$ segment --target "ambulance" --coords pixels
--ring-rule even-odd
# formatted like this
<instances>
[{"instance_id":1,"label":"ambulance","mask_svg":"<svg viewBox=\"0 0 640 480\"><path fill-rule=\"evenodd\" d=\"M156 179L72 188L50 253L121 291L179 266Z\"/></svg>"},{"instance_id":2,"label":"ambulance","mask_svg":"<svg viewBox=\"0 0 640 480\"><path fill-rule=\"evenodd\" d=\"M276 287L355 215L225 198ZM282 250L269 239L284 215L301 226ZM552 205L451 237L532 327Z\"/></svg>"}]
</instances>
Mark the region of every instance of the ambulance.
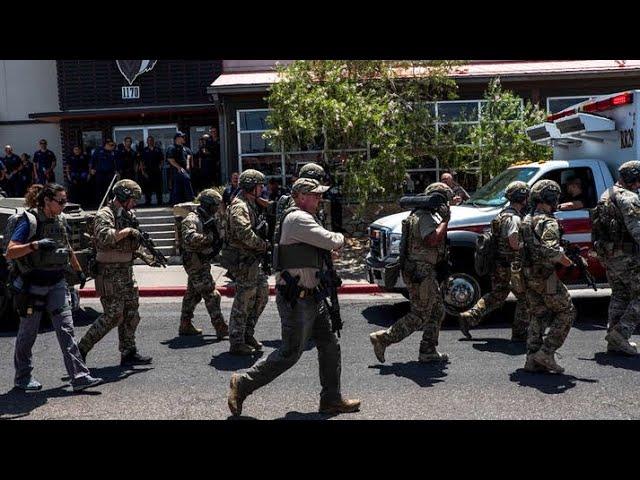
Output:
<instances>
[{"instance_id":1,"label":"ambulance","mask_svg":"<svg viewBox=\"0 0 640 480\"><path fill-rule=\"evenodd\" d=\"M578 177L581 181L585 203L583 209L558 211L554 214L564 230L564 238L581 247L586 260L599 288L608 286L604 268L592 251L591 224L589 213L600 197L617 179L619 166L627 161L640 159L639 147L634 138L640 138L638 122L640 115L640 90L632 90L610 95L594 97L548 116L545 122L527 129L526 133L532 142L553 146L553 160L533 163L523 162L514 165L502 172L476 191L469 200L458 206L452 206L448 232L452 274L444 291L445 303L448 312L453 314L470 308L485 290L490 289L490 279L478 276L474 269L474 254L476 237L488 229L491 221L506 205L505 190L510 181L520 180L532 185L539 180L548 179L556 181L565 193L567 180ZM385 266L397 260L401 236L401 222L409 215L407 211L377 219L368 229L370 248L365 263L369 282L378 285L384 291L406 293L406 288L400 276L393 284L385 279ZM585 282L575 269L563 269L558 273L569 289L586 288Z\"/></svg>"}]
</instances>

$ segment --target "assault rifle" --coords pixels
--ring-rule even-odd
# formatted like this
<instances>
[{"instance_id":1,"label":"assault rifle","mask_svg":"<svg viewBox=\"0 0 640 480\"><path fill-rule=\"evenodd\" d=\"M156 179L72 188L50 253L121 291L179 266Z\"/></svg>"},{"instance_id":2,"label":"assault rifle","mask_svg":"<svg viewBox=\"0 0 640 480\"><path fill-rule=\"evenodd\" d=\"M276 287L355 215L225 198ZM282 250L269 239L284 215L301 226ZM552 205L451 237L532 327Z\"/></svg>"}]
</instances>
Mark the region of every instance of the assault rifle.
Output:
<instances>
[{"instance_id":1,"label":"assault rifle","mask_svg":"<svg viewBox=\"0 0 640 480\"><path fill-rule=\"evenodd\" d=\"M272 248L270 232L269 225L266 218L264 214L259 216L257 225L255 229L255 233L267 243L266 251L262 254L262 269L264 273L268 276L272 274Z\"/></svg>"},{"instance_id":2,"label":"assault rifle","mask_svg":"<svg viewBox=\"0 0 640 480\"><path fill-rule=\"evenodd\" d=\"M337 336L340 337L340 331L343 326L343 322L341 318L340 309L338 298L338 288L342 285L342 281L338 275L334 267L331 255L331 251L326 251L322 254L326 269L318 271L317 275L320 282L316 295L320 297L324 302L329 314L332 328L332 332L337 333ZM330 303L326 298L330 297Z\"/></svg>"},{"instance_id":3,"label":"assault rifle","mask_svg":"<svg viewBox=\"0 0 640 480\"><path fill-rule=\"evenodd\" d=\"M140 244L154 257L154 263L150 266L161 266L165 268L167 267L167 261L163 254L158 250L153 240L147 232L141 230L139 221L123 209L123 214L126 221L129 226L139 231L140 235Z\"/></svg>"},{"instance_id":4,"label":"assault rifle","mask_svg":"<svg viewBox=\"0 0 640 480\"><path fill-rule=\"evenodd\" d=\"M570 268L574 266L577 268L581 275L586 281L587 285L591 287L595 291L597 291L596 283L594 278L588 270L585 259L580 254L581 249L576 245L571 243L567 240L561 240L561 245L565 251L565 255L574 263Z\"/></svg>"}]
</instances>

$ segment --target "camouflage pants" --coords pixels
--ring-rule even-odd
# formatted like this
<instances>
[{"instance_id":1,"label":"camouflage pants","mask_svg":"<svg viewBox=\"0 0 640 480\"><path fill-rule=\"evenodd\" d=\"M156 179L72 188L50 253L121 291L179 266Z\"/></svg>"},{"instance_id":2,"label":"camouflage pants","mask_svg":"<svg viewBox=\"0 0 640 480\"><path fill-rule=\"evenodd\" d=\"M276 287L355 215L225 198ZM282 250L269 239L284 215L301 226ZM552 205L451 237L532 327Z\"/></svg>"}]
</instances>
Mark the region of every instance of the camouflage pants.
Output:
<instances>
[{"instance_id":1,"label":"camouflage pants","mask_svg":"<svg viewBox=\"0 0 640 480\"><path fill-rule=\"evenodd\" d=\"M534 277L526 279L527 289L527 299L531 316L528 330L527 347L527 353L534 353L541 349L549 353L553 353L562 346L576 317L576 312L567 288L557 277L554 272L549 281L542 278ZM549 331L545 334L547 327Z\"/></svg>"},{"instance_id":2,"label":"camouflage pants","mask_svg":"<svg viewBox=\"0 0 640 480\"><path fill-rule=\"evenodd\" d=\"M398 343L417 330L423 330L422 340L420 346L420 353L432 353L436 350L441 325L445 315L444 305L442 295L433 269L423 269L422 275L427 275L420 283L413 282L403 271L403 279L408 288L410 300L410 312L398 320L395 324L388 328L382 336L383 341L388 344Z\"/></svg>"},{"instance_id":3,"label":"camouflage pants","mask_svg":"<svg viewBox=\"0 0 640 480\"><path fill-rule=\"evenodd\" d=\"M190 260L188 254L183 257L183 265L188 275L188 281L187 290L182 301L181 318L181 322L189 322L193 317L195 308L203 298L212 323L223 319L220 307L221 297L220 293L216 289L216 285L211 273L209 263L202 263L198 260L194 261Z\"/></svg>"},{"instance_id":4,"label":"camouflage pants","mask_svg":"<svg viewBox=\"0 0 640 480\"><path fill-rule=\"evenodd\" d=\"M229 340L231 345L235 345L245 343L245 338L254 335L256 322L267 304L269 292L266 274L259 270L259 261L247 266L243 265L230 271L235 279L235 295L229 320Z\"/></svg>"},{"instance_id":5,"label":"camouflage pants","mask_svg":"<svg viewBox=\"0 0 640 480\"><path fill-rule=\"evenodd\" d=\"M513 320L512 331L514 336L526 336L529 320L529 315L525 291L516 291L510 286L511 274L510 266L497 266L495 271L492 276L492 290L481 298L469 311L472 316L471 326L475 326L479 324L484 316L501 307L504 303L510 291L512 290L517 299L514 321Z\"/></svg>"},{"instance_id":6,"label":"camouflage pants","mask_svg":"<svg viewBox=\"0 0 640 480\"><path fill-rule=\"evenodd\" d=\"M132 265L127 264L99 264L98 268L100 273L96 279L96 289L102 303L104 314L97 319L85 334L79 343L80 350L86 353L110 331L117 326L119 339L119 351L124 355L136 351L135 334L140 318L138 311L139 305L139 296L137 284L133 275Z\"/></svg>"},{"instance_id":7,"label":"camouflage pants","mask_svg":"<svg viewBox=\"0 0 640 480\"><path fill-rule=\"evenodd\" d=\"M608 281L612 290L608 313L608 330L615 329L629 340L640 320L640 260L627 255L608 259L606 263Z\"/></svg>"}]
</instances>

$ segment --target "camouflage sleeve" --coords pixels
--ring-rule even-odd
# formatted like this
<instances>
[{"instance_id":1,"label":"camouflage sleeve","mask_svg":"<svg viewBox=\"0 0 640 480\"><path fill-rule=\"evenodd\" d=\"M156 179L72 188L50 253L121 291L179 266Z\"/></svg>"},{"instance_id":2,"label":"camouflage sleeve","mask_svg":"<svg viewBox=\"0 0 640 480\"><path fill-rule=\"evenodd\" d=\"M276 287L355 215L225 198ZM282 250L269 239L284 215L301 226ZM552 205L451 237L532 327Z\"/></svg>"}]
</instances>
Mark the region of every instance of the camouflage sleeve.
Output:
<instances>
[{"instance_id":1,"label":"camouflage sleeve","mask_svg":"<svg viewBox=\"0 0 640 480\"><path fill-rule=\"evenodd\" d=\"M243 202L238 202L229 206L230 223L230 227L233 231L235 238L245 246L248 250L264 251L267 245L264 239L262 239L253 231L249 212L247 207Z\"/></svg>"},{"instance_id":2,"label":"camouflage sleeve","mask_svg":"<svg viewBox=\"0 0 640 480\"><path fill-rule=\"evenodd\" d=\"M181 227L181 232L183 241L186 246L197 249L200 248L205 248L211 246L211 239L207 236L198 232L198 222L192 215L188 215L182 222Z\"/></svg>"},{"instance_id":3,"label":"camouflage sleeve","mask_svg":"<svg viewBox=\"0 0 640 480\"><path fill-rule=\"evenodd\" d=\"M94 235L97 248L113 248L116 243L116 238L115 219L110 209L104 208L97 212L94 222Z\"/></svg>"},{"instance_id":4,"label":"camouflage sleeve","mask_svg":"<svg viewBox=\"0 0 640 480\"><path fill-rule=\"evenodd\" d=\"M550 262L555 263L559 262L563 255L564 255L560 245L560 231L558 223L555 219L547 219L539 222L535 229L539 231L539 236L541 243L541 255Z\"/></svg>"},{"instance_id":5,"label":"camouflage sleeve","mask_svg":"<svg viewBox=\"0 0 640 480\"><path fill-rule=\"evenodd\" d=\"M631 191L622 195L618 195L618 203L623 215L625 225L633 239L640 245L640 197Z\"/></svg>"}]
</instances>

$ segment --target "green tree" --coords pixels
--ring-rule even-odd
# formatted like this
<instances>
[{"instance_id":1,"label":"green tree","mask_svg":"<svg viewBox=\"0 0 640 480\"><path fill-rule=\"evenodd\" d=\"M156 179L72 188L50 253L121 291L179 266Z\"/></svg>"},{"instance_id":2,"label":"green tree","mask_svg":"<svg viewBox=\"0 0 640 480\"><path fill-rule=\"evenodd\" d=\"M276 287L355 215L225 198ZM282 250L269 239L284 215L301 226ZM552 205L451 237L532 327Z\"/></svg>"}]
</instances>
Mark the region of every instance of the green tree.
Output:
<instances>
[{"instance_id":1,"label":"green tree","mask_svg":"<svg viewBox=\"0 0 640 480\"><path fill-rule=\"evenodd\" d=\"M272 128L265 136L279 148L298 151L313 145L321 145L325 165L344 172L340 179L344 193L364 209L369 201L399 194L407 168L426 156L435 155L437 141L432 113L427 102L455 98L457 87L449 72L461 62L448 61L316 60L303 60L278 68L279 80L270 89L268 100L271 111L269 121ZM369 145L371 155L366 154Z\"/></svg>"},{"instance_id":2,"label":"green tree","mask_svg":"<svg viewBox=\"0 0 640 480\"><path fill-rule=\"evenodd\" d=\"M486 102L482 105L479 123L472 128L470 133L471 147L466 150L465 155L475 158L483 178L491 178L516 162L523 161L528 161L532 162L551 159L552 153L552 148L536 144L530 141L525 132L526 128L545 121L545 112L536 105L522 99L511 91L503 90L498 77L490 82L484 96ZM467 168L473 165L467 164Z\"/></svg>"}]
</instances>

